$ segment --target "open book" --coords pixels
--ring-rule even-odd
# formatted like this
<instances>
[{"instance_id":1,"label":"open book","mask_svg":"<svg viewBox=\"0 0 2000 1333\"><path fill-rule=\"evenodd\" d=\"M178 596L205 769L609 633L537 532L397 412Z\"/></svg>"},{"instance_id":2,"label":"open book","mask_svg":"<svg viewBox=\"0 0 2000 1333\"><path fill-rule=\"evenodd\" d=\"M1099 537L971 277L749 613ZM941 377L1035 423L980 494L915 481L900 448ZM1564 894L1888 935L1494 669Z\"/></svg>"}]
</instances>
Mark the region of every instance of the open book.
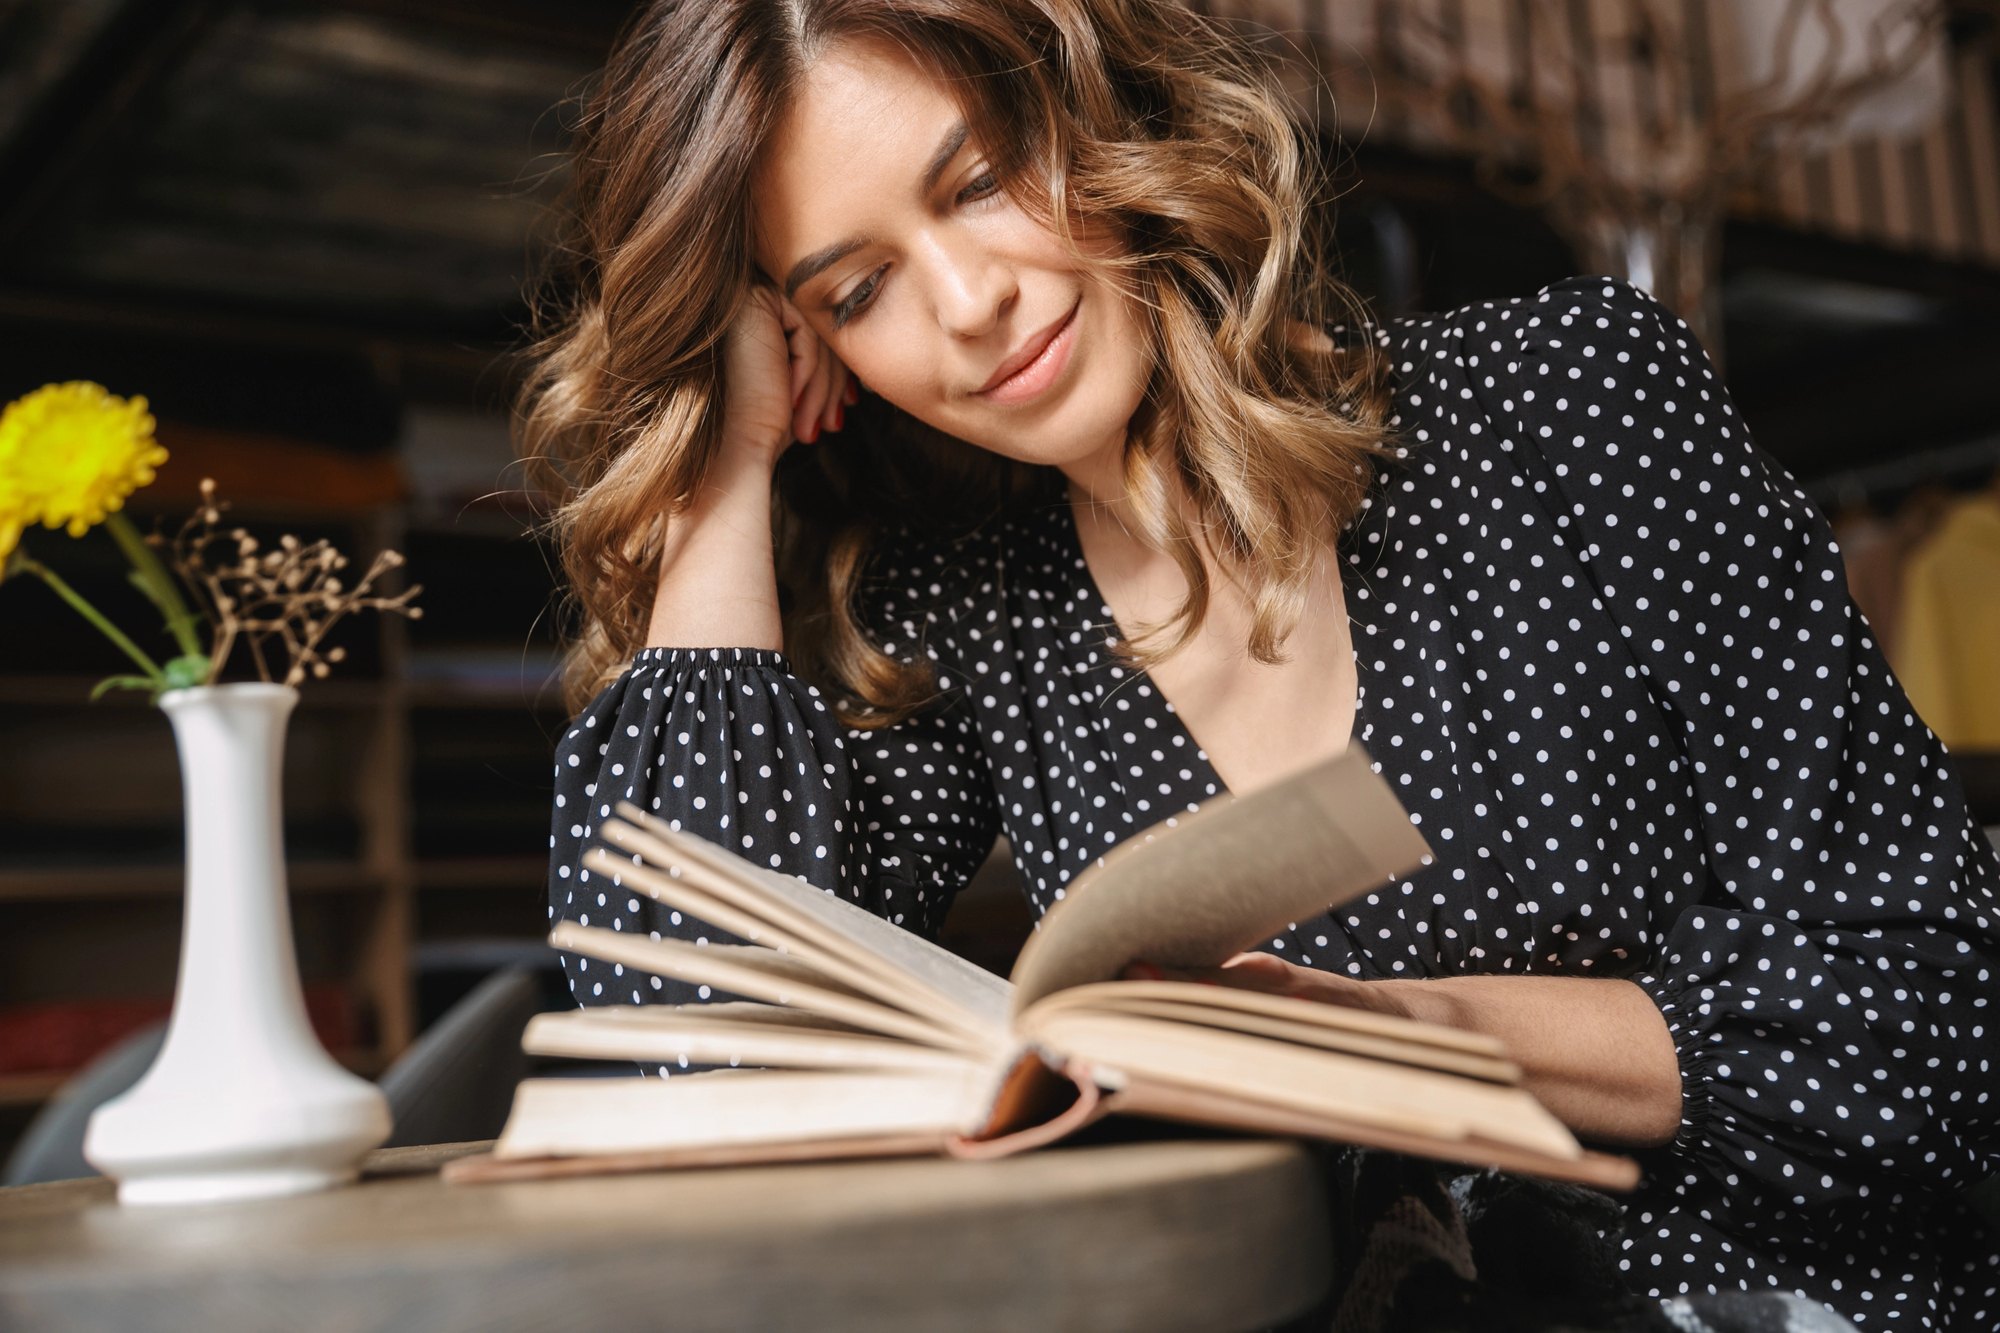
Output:
<instances>
[{"instance_id":1,"label":"open book","mask_svg":"<svg viewBox=\"0 0 2000 1333\"><path fill-rule=\"evenodd\" d=\"M1207 968L1428 861L1430 850L1360 747L1246 798L1222 798L1130 840L1076 879L1022 951L1009 983L836 896L752 864L625 804L600 829L606 843L583 858L590 871L749 943L690 943L562 922L550 942L605 967L670 977L744 998L712 1004L606 1006L535 1017L523 1038L531 1054L737 1068L662 1078L525 1080L494 1153L453 1163L449 1178L469 1180L672 1166L922 1153L993 1156L1049 1143L1110 1112L1266 1133L1317 1137L1624 1189L1637 1183L1633 1162L1584 1150L1519 1084L1519 1072L1491 1038L1384 1015L1216 985L1116 979L1135 958L1169 969Z\"/></svg>"}]
</instances>

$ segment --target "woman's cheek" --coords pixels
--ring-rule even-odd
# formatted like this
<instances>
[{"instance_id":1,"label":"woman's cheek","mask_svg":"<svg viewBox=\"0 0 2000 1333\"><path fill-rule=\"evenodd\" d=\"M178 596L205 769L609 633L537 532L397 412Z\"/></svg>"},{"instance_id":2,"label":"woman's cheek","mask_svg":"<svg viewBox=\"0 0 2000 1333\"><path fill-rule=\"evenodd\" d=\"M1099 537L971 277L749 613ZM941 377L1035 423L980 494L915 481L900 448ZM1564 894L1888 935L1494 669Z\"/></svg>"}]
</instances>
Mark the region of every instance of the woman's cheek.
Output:
<instances>
[{"instance_id":1,"label":"woman's cheek","mask_svg":"<svg viewBox=\"0 0 2000 1333\"><path fill-rule=\"evenodd\" d=\"M863 386L898 407L920 417L925 414L921 402L929 376L924 371L925 358L918 330L897 327L896 311L879 309L869 312L868 326L840 340L834 350Z\"/></svg>"}]
</instances>

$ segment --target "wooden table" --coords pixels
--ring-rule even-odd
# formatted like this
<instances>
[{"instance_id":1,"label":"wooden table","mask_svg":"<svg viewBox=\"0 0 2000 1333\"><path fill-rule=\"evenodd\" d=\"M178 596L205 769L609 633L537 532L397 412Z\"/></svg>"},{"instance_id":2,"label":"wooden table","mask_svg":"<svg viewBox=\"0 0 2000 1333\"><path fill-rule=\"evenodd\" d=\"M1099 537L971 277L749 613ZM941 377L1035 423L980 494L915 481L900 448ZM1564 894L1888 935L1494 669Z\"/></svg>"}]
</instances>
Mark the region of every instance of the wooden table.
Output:
<instances>
[{"instance_id":1,"label":"wooden table","mask_svg":"<svg viewBox=\"0 0 2000 1333\"><path fill-rule=\"evenodd\" d=\"M173 1208L120 1208L102 1179L0 1189L0 1329L234 1333L240 1330L455 1333L551 1329L960 1333L961 1329L1244 1333L1307 1308L1328 1284L1328 1233L1321 1191L1308 1157L1294 1144L1269 1141L1194 1141L1057 1149L984 1164L929 1159L729 1169L447 1187L434 1173L443 1161L484 1144L375 1153L369 1177L353 1188L287 1199Z\"/></svg>"}]
</instances>

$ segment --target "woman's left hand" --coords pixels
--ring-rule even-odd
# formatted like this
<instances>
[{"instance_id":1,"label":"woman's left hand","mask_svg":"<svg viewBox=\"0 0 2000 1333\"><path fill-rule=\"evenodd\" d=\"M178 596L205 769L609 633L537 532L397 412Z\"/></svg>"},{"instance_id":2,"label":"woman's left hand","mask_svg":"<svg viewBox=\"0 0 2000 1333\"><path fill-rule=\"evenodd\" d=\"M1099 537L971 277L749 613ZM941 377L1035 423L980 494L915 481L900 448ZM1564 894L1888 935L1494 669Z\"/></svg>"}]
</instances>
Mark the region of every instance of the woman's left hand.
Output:
<instances>
[{"instance_id":1,"label":"woman's left hand","mask_svg":"<svg viewBox=\"0 0 2000 1333\"><path fill-rule=\"evenodd\" d=\"M1607 1143L1640 1146L1667 1143L1679 1129L1682 1106L1680 1065L1673 1035L1658 1007L1642 988L1625 979L1545 975L1485 975L1362 981L1292 963L1271 953L1244 953L1212 969L1166 970L1142 961L1128 965L1122 979L1188 981L1260 991L1472 1031L1497 1038L1523 1072L1523 1085L1560 1119L1584 1137Z\"/></svg>"},{"instance_id":2,"label":"woman's left hand","mask_svg":"<svg viewBox=\"0 0 2000 1333\"><path fill-rule=\"evenodd\" d=\"M1332 1004L1411 1019L1422 1017L1399 988L1379 982L1363 982L1290 962L1272 953L1239 953L1217 968L1187 970L1163 969L1144 962L1133 962L1122 975L1125 980L1176 980L1218 985Z\"/></svg>"}]
</instances>

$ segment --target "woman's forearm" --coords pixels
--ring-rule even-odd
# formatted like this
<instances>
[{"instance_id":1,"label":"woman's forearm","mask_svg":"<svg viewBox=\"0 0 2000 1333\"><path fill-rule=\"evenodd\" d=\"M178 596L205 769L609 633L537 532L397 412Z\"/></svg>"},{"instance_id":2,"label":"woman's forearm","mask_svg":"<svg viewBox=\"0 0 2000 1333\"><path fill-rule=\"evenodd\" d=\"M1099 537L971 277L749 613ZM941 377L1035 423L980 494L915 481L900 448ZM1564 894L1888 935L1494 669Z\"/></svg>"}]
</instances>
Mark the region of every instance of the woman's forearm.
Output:
<instances>
[{"instance_id":1,"label":"woman's forearm","mask_svg":"<svg viewBox=\"0 0 2000 1333\"><path fill-rule=\"evenodd\" d=\"M781 651L783 646L771 527L771 460L767 452L725 444L691 505L669 520L658 585L647 636L647 647L742 647Z\"/></svg>"},{"instance_id":2,"label":"woman's forearm","mask_svg":"<svg viewBox=\"0 0 2000 1333\"><path fill-rule=\"evenodd\" d=\"M1681 1112L1681 1078L1673 1038L1655 1002L1630 981L1607 978L1488 975L1420 980L1388 980L1362 984L1390 991L1412 1017L1497 1037L1524 1072L1524 1085L1557 1117L1583 1137L1630 1147L1670 1142L1679 1128Z\"/></svg>"}]
</instances>

